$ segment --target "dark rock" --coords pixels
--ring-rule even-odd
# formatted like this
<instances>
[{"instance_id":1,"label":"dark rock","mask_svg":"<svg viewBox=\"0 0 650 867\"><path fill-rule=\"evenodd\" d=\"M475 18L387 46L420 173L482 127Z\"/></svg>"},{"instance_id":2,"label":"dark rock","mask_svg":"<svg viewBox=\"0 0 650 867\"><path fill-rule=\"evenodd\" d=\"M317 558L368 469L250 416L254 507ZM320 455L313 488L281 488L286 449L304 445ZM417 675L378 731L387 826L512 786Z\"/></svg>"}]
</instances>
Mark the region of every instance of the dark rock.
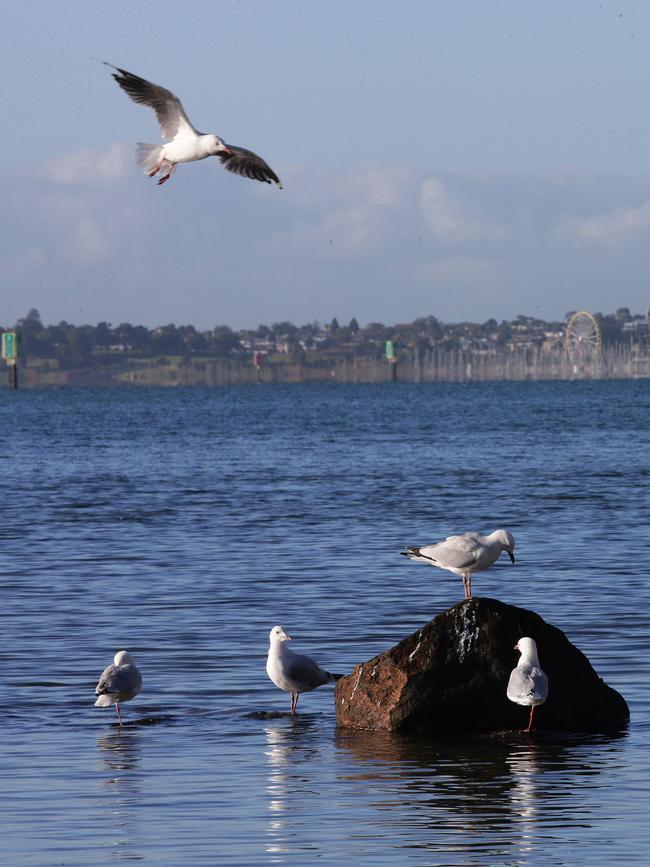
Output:
<instances>
[{"instance_id":1,"label":"dark rock","mask_svg":"<svg viewBox=\"0 0 650 867\"><path fill-rule=\"evenodd\" d=\"M546 622L536 613L487 598L472 598L453 606L391 649L358 666L336 684L336 715L338 725L357 729L432 733L486 732L525 728L530 710L506 699L506 689L510 673L518 662L519 654L513 647L520 637L529 636L536 640L541 665L549 678L549 698L535 710L535 728L566 731L612 731L629 720L629 710L624 698L598 676L584 654L571 644L562 631Z\"/></svg>"}]
</instances>

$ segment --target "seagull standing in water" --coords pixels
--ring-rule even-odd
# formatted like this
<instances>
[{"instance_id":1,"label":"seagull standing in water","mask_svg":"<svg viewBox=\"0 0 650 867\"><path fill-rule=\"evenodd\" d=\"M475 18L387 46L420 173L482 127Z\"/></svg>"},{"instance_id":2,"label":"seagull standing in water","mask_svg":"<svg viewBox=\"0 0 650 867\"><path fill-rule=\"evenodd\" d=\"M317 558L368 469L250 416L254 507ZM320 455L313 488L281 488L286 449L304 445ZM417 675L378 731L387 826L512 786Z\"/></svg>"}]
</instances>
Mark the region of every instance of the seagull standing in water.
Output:
<instances>
[{"instance_id":1,"label":"seagull standing in water","mask_svg":"<svg viewBox=\"0 0 650 867\"><path fill-rule=\"evenodd\" d=\"M548 677L540 667L536 643L533 638L526 637L519 639L514 649L520 651L521 655L517 666L511 673L507 689L507 698L514 702L531 708L528 726L524 731L528 733L532 730L533 716L535 707L545 702L549 692Z\"/></svg>"},{"instance_id":2,"label":"seagull standing in water","mask_svg":"<svg viewBox=\"0 0 650 867\"><path fill-rule=\"evenodd\" d=\"M123 724L119 704L133 698L140 692L142 684L142 677L131 655L126 651L118 651L115 656L113 664L109 665L102 673L95 691L98 696L94 706L101 707L107 707L114 703L121 728Z\"/></svg>"},{"instance_id":3,"label":"seagull standing in water","mask_svg":"<svg viewBox=\"0 0 650 867\"><path fill-rule=\"evenodd\" d=\"M281 689L291 693L291 714L295 715L299 694L303 692L307 692L327 683L339 680L343 675L333 674L322 669L311 657L295 653L286 646L286 642L292 639L281 626L275 626L271 631L269 636L270 642L266 668L268 676L275 685Z\"/></svg>"},{"instance_id":4,"label":"seagull standing in water","mask_svg":"<svg viewBox=\"0 0 650 867\"><path fill-rule=\"evenodd\" d=\"M402 554L417 562L427 563L449 571L462 577L464 589L465 598L472 598L471 581L472 574L486 569L495 562L503 550L507 552L513 564L515 563L514 551L515 541L511 533L503 529L498 529L487 536L482 536L478 533L472 532L450 537L439 543L423 547L406 547Z\"/></svg>"},{"instance_id":5,"label":"seagull standing in water","mask_svg":"<svg viewBox=\"0 0 650 867\"><path fill-rule=\"evenodd\" d=\"M113 77L118 84L133 101L151 108L155 111L160 127L162 139L167 140L162 146L138 142L136 154L137 161L150 178L161 173L158 185L165 183L172 175L178 163L200 160L216 155L228 171L266 183L275 183L282 188L279 177L262 158L247 149L227 144L218 135L199 133L191 123L178 97L170 91L125 70L105 63L114 70Z\"/></svg>"}]
</instances>

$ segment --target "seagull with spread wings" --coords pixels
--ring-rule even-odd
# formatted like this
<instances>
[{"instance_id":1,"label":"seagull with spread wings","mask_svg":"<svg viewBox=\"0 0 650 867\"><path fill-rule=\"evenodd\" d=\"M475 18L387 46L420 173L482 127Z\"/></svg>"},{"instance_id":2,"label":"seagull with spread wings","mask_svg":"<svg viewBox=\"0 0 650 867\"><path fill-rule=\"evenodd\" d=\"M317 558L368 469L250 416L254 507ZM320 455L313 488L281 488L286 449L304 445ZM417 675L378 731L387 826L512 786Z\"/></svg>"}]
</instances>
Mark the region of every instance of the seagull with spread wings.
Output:
<instances>
[{"instance_id":1,"label":"seagull with spread wings","mask_svg":"<svg viewBox=\"0 0 650 867\"><path fill-rule=\"evenodd\" d=\"M282 189L280 178L261 157L247 149L227 144L217 135L199 133L191 123L178 97L170 91L125 70L106 63L110 67L116 70L112 77L134 102L150 107L155 111L165 143L161 145L137 143L136 160L150 177L160 174L159 185L165 183L172 175L178 163L200 160L216 155L224 167L230 172L266 183L275 183Z\"/></svg>"}]
</instances>

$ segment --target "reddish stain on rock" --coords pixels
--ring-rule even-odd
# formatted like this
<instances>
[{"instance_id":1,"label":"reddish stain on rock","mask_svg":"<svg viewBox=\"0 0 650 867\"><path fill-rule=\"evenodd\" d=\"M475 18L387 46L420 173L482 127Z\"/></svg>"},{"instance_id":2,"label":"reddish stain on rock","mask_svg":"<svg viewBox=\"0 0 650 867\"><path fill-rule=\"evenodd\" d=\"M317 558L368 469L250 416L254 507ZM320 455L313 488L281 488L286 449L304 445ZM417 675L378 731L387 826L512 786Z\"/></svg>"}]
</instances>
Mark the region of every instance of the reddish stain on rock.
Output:
<instances>
[{"instance_id":1,"label":"reddish stain on rock","mask_svg":"<svg viewBox=\"0 0 650 867\"><path fill-rule=\"evenodd\" d=\"M337 722L340 726L364 730L415 731L426 733L486 732L523 728L528 719L528 709L514 704L505 697L510 673L520 656L513 647L521 636L533 637L537 643L540 661L549 678L549 698L535 713L536 728L569 731L608 731L619 727L629 719L629 709L622 696L602 681L584 654L573 645L562 631L546 622L536 613L487 598L473 598L459 603L435 618L391 649L356 667L351 674L338 682L335 693Z\"/></svg>"}]
</instances>

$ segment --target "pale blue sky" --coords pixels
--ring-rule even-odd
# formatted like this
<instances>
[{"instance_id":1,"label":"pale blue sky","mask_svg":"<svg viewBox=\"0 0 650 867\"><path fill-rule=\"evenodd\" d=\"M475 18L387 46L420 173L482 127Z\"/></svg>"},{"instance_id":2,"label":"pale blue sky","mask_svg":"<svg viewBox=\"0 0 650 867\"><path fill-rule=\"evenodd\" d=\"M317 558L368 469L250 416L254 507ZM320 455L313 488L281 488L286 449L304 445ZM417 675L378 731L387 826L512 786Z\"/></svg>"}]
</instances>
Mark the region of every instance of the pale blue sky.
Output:
<instances>
[{"instance_id":1,"label":"pale blue sky","mask_svg":"<svg viewBox=\"0 0 650 867\"><path fill-rule=\"evenodd\" d=\"M405 321L430 313L448 320L510 318L521 312L560 319L569 308L612 311L623 305L641 311L650 300L650 106L650 3L642 2L447 0L403 3L363 0L176 3L8 0L0 8L0 90L4 120L0 241L0 324L9 325L35 305L46 322L133 321L152 326L169 322L246 327L278 320ZM212 160L181 167L167 185L158 189L132 162L135 141L159 141L154 115L126 99L100 61L105 59L170 88L179 95L196 126L261 153L284 179L284 191L228 175Z\"/></svg>"}]
</instances>

